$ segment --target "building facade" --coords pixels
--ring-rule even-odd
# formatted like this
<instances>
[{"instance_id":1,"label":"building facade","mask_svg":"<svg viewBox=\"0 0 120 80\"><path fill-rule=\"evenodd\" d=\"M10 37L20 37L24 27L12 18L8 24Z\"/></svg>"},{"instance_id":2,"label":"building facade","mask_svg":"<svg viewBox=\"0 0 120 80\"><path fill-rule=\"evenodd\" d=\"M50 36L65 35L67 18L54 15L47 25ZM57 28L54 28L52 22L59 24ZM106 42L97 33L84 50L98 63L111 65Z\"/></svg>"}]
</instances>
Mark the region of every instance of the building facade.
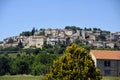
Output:
<instances>
[{"instance_id":1,"label":"building facade","mask_svg":"<svg viewBox=\"0 0 120 80\"><path fill-rule=\"evenodd\" d=\"M101 71L102 75L107 76L120 76L120 51L115 51L101 50L91 50L90 53L92 57L93 61L94 59L95 65L95 66L99 68Z\"/></svg>"}]
</instances>

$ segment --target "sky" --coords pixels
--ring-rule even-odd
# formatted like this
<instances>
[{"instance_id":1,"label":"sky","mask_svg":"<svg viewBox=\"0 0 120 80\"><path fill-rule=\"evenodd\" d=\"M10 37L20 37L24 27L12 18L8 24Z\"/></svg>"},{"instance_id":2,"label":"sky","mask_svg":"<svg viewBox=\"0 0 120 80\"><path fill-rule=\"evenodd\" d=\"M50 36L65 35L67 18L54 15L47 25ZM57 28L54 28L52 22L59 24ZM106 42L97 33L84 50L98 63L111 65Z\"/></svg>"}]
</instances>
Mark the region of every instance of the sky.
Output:
<instances>
[{"instance_id":1,"label":"sky","mask_svg":"<svg viewBox=\"0 0 120 80\"><path fill-rule=\"evenodd\" d=\"M120 0L0 0L0 41L8 37L15 36L19 35L21 32L26 31L31 31L34 26L36 29L45 28L45 29L50 28L59 28L64 29L65 26L71 26L73 25L82 28L86 27L88 28L92 28L97 27L95 28L100 28L103 30L107 30L113 32L119 32L120 30L120 10L119 6L120 4Z\"/></svg>"}]
</instances>

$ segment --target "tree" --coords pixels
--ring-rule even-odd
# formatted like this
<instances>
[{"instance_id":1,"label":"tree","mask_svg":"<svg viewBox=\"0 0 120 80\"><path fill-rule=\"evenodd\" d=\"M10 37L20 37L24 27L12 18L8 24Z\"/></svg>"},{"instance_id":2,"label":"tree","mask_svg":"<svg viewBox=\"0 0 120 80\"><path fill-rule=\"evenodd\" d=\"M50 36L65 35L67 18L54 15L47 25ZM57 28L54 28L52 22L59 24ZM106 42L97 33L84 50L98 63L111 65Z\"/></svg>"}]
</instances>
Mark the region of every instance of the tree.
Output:
<instances>
[{"instance_id":1,"label":"tree","mask_svg":"<svg viewBox=\"0 0 120 80\"><path fill-rule=\"evenodd\" d=\"M97 31L98 29L97 28L93 28L93 31Z\"/></svg>"},{"instance_id":2,"label":"tree","mask_svg":"<svg viewBox=\"0 0 120 80\"><path fill-rule=\"evenodd\" d=\"M19 35L22 36L31 36L32 35L30 31L26 31L24 32L23 32Z\"/></svg>"},{"instance_id":3,"label":"tree","mask_svg":"<svg viewBox=\"0 0 120 80\"><path fill-rule=\"evenodd\" d=\"M50 65L52 65L53 59L54 61L57 57L57 55L55 54L41 53L37 55L36 55L34 63L32 64L31 73L33 75L44 75L50 71Z\"/></svg>"},{"instance_id":4,"label":"tree","mask_svg":"<svg viewBox=\"0 0 120 80\"><path fill-rule=\"evenodd\" d=\"M54 47L50 44L44 44L43 47L43 49L53 48Z\"/></svg>"},{"instance_id":5,"label":"tree","mask_svg":"<svg viewBox=\"0 0 120 80\"><path fill-rule=\"evenodd\" d=\"M39 36L45 36L45 32L43 32L45 31L41 32L40 31Z\"/></svg>"},{"instance_id":6,"label":"tree","mask_svg":"<svg viewBox=\"0 0 120 80\"><path fill-rule=\"evenodd\" d=\"M65 53L64 52L63 56L60 57L56 60L55 60L53 64L50 68L50 73L46 75L45 80L101 80L102 77L101 76L99 69L96 68L94 64L94 62L91 57L84 48L79 47L75 44L71 44L73 45L67 47Z\"/></svg>"},{"instance_id":7,"label":"tree","mask_svg":"<svg viewBox=\"0 0 120 80\"><path fill-rule=\"evenodd\" d=\"M12 58L10 62L10 72L9 70L10 74L10 75L14 75L18 74L19 68L19 66L17 66L17 60L19 59L16 59Z\"/></svg>"},{"instance_id":8,"label":"tree","mask_svg":"<svg viewBox=\"0 0 120 80\"><path fill-rule=\"evenodd\" d=\"M84 30L87 31L91 31L93 29L89 28L86 28L85 26Z\"/></svg>"},{"instance_id":9,"label":"tree","mask_svg":"<svg viewBox=\"0 0 120 80\"><path fill-rule=\"evenodd\" d=\"M31 32L31 35L34 35L35 31L36 31L34 27L33 28Z\"/></svg>"},{"instance_id":10,"label":"tree","mask_svg":"<svg viewBox=\"0 0 120 80\"><path fill-rule=\"evenodd\" d=\"M102 35L98 35L97 38L98 42L99 40L102 41L106 41L106 38L104 34L100 34Z\"/></svg>"},{"instance_id":11,"label":"tree","mask_svg":"<svg viewBox=\"0 0 120 80\"><path fill-rule=\"evenodd\" d=\"M29 66L27 62L28 61L20 60L17 62L17 67L19 67L18 74L28 74L29 70Z\"/></svg>"},{"instance_id":12,"label":"tree","mask_svg":"<svg viewBox=\"0 0 120 80\"><path fill-rule=\"evenodd\" d=\"M35 67L32 69L32 75L44 75L49 72L49 67L47 65L41 64L36 64L38 65L34 64L33 66Z\"/></svg>"},{"instance_id":13,"label":"tree","mask_svg":"<svg viewBox=\"0 0 120 80\"><path fill-rule=\"evenodd\" d=\"M80 30L80 28L75 26L66 26L65 29L76 31L76 30Z\"/></svg>"},{"instance_id":14,"label":"tree","mask_svg":"<svg viewBox=\"0 0 120 80\"><path fill-rule=\"evenodd\" d=\"M0 56L0 75L4 75L9 72L9 58L4 56Z\"/></svg>"},{"instance_id":15,"label":"tree","mask_svg":"<svg viewBox=\"0 0 120 80\"><path fill-rule=\"evenodd\" d=\"M34 54L38 54L39 53L41 49L39 48L29 48L21 50L25 53L27 54L25 55L29 54L27 55Z\"/></svg>"}]
</instances>

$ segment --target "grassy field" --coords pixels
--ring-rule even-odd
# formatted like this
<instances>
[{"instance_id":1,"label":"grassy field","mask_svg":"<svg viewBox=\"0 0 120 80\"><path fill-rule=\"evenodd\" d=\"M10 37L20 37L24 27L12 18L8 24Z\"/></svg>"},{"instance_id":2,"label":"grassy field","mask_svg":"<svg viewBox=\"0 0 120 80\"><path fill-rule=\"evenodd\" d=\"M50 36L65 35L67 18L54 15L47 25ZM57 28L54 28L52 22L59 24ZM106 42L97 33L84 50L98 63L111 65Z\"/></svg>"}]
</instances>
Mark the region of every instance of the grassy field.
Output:
<instances>
[{"instance_id":1,"label":"grassy field","mask_svg":"<svg viewBox=\"0 0 120 80\"><path fill-rule=\"evenodd\" d=\"M38 76L26 75L19 75L11 76L8 75L4 76L0 76L0 80L42 80L44 78L42 76ZM101 80L120 80L120 77L103 77L103 79Z\"/></svg>"},{"instance_id":2,"label":"grassy field","mask_svg":"<svg viewBox=\"0 0 120 80\"><path fill-rule=\"evenodd\" d=\"M42 76L37 76L25 75L20 75L12 76L6 75L8 76L0 76L0 80L42 80Z\"/></svg>"},{"instance_id":3,"label":"grassy field","mask_svg":"<svg viewBox=\"0 0 120 80\"><path fill-rule=\"evenodd\" d=\"M120 77L103 77L103 79L101 80L120 80Z\"/></svg>"}]
</instances>

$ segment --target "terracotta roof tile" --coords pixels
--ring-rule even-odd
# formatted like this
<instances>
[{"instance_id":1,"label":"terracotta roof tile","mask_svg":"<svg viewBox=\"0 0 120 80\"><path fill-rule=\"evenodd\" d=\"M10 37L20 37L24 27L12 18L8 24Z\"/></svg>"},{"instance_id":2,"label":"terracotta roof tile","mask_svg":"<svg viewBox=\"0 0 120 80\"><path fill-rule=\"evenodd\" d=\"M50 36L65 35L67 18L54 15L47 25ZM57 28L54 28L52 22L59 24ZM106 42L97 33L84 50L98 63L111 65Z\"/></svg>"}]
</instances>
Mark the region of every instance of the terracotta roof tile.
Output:
<instances>
[{"instance_id":1,"label":"terracotta roof tile","mask_svg":"<svg viewBox=\"0 0 120 80\"><path fill-rule=\"evenodd\" d=\"M116 51L104 50L91 50L91 52L89 53L93 54L96 59L109 59L116 60L120 60L120 51Z\"/></svg>"}]
</instances>

